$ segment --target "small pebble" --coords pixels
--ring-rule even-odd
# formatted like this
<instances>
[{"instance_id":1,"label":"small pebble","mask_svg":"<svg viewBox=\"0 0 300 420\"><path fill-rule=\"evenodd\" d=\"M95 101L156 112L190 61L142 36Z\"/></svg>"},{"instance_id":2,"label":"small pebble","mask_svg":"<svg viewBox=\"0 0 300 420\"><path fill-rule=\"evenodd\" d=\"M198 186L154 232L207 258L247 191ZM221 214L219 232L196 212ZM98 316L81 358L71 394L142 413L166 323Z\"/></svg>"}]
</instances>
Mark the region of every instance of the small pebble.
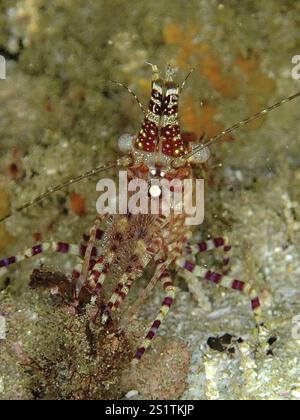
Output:
<instances>
[{"instance_id":1,"label":"small pebble","mask_svg":"<svg viewBox=\"0 0 300 420\"><path fill-rule=\"evenodd\" d=\"M131 391L127 392L126 397L125 395L126 399L131 399L138 396L139 392L136 390L129 390Z\"/></svg>"}]
</instances>

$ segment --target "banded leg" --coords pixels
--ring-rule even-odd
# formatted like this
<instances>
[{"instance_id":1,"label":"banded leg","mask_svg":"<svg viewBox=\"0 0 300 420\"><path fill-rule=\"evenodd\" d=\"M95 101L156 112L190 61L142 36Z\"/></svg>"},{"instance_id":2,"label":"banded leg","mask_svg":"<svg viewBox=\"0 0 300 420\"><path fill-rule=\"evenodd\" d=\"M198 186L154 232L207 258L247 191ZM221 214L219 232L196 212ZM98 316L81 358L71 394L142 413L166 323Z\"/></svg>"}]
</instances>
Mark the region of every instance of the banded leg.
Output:
<instances>
[{"instance_id":1,"label":"banded leg","mask_svg":"<svg viewBox=\"0 0 300 420\"><path fill-rule=\"evenodd\" d=\"M77 263L72 272L71 277L71 281L73 286L74 294L74 301L78 300L82 287L79 290L78 283L82 272L83 262L82 257L77 259ZM91 258L89 262L89 272L93 269L99 257L97 255L97 259Z\"/></svg>"},{"instance_id":2,"label":"banded leg","mask_svg":"<svg viewBox=\"0 0 300 420\"><path fill-rule=\"evenodd\" d=\"M11 257L0 260L0 277L4 276L8 272L7 267L20 262L24 260L29 259L49 251L57 253L68 254L80 256L80 248L78 245L61 242L48 242L50 243L45 243L37 245L24 251L24 252Z\"/></svg>"},{"instance_id":3,"label":"banded leg","mask_svg":"<svg viewBox=\"0 0 300 420\"><path fill-rule=\"evenodd\" d=\"M97 256L97 250L95 246L96 239L97 233L99 230L99 226L101 222L102 221L98 218L97 218L92 228L91 228L89 237L86 248L84 254L84 258L81 267L80 275L77 281L76 288L77 295L79 295L81 289L87 279L89 271L91 259L91 257L96 256Z\"/></svg>"},{"instance_id":4,"label":"banded leg","mask_svg":"<svg viewBox=\"0 0 300 420\"><path fill-rule=\"evenodd\" d=\"M223 274L227 274L229 270L229 266L230 262L229 253L232 247L229 245L227 237L218 237L207 241L203 241L197 244L186 244L185 250L187 255L195 255L199 253L203 253L217 249L222 248L224 254L223 258L222 265Z\"/></svg>"},{"instance_id":5,"label":"banded leg","mask_svg":"<svg viewBox=\"0 0 300 420\"><path fill-rule=\"evenodd\" d=\"M156 263L156 267L155 272L153 276L146 287L143 291L138 297L136 301L132 306L129 311L126 318L131 319L135 317L135 316L142 304L147 298L157 283L159 279L162 274L169 266L172 262L174 260L175 256L173 256L168 259L163 261L159 259L155 261Z\"/></svg>"},{"instance_id":6,"label":"banded leg","mask_svg":"<svg viewBox=\"0 0 300 420\"><path fill-rule=\"evenodd\" d=\"M197 277L202 278L222 287L238 291L244 294L250 298L252 311L254 315L259 333L262 336L264 324L262 317L261 305L260 300L257 293L255 289L248 284L240 280L236 279L208 270L197 265L193 262L184 259L180 259L176 262L179 267L184 269L192 273Z\"/></svg>"},{"instance_id":7,"label":"banded leg","mask_svg":"<svg viewBox=\"0 0 300 420\"><path fill-rule=\"evenodd\" d=\"M127 274L124 274L117 286L117 287L114 292L107 304L104 310L101 320L102 324L104 324L107 322L108 318L111 314L113 312L123 303L127 296L135 280L135 277Z\"/></svg>"},{"instance_id":8,"label":"banded leg","mask_svg":"<svg viewBox=\"0 0 300 420\"><path fill-rule=\"evenodd\" d=\"M96 231L96 239L99 241L103 239L103 236L105 232L101 229L98 228ZM86 245L89 241L90 237L90 232L89 234L85 233L82 236L82 245Z\"/></svg>"},{"instance_id":9,"label":"banded leg","mask_svg":"<svg viewBox=\"0 0 300 420\"><path fill-rule=\"evenodd\" d=\"M155 337L160 326L167 315L174 300L176 290L170 277L169 271L167 269L160 275L160 279L162 282L163 288L166 294L160 309L145 338L142 344L137 350L134 359L135 363L136 362L141 359L141 358L147 349L151 344L152 341Z\"/></svg>"},{"instance_id":10,"label":"banded leg","mask_svg":"<svg viewBox=\"0 0 300 420\"><path fill-rule=\"evenodd\" d=\"M183 246L193 233L189 232L182 236L180 240L170 244L167 250L169 258L165 259L161 252L157 254L154 261L156 265L156 269L154 274L150 281L143 292L140 295L137 300L131 308L127 316L127 319L132 319L135 315L141 305L144 301L150 294L152 290L155 286L161 275L170 265L174 263L180 254Z\"/></svg>"},{"instance_id":11,"label":"banded leg","mask_svg":"<svg viewBox=\"0 0 300 420\"><path fill-rule=\"evenodd\" d=\"M81 244L81 255L83 258L85 254L87 249L88 244L91 238L91 235L89 234L83 234ZM101 241L103 239L104 231L100 229L97 229L96 232L96 239L97 241ZM99 258L100 256L100 252L99 248L95 246L95 252L93 248L94 257L95 256Z\"/></svg>"},{"instance_id":12,"label":"banded leg","mask_svg":"<svg viewBox=\"0 0 300 420\"><path fill-rule=\"evenodd\" d=\"M135 280L143 274L143 269L149 262L159 251L162 246L163 242L162 238L155 238L147 249L147 257L148 258L144 257L143 263L139 263L136 267L132 267L128 266L125 273L122 277L109 301L107 304L102 317L102 323L105 323L112 312L120 306L127 296L132 285ZM140 307L140 298L132 308L134 314L136 308ZM155 284L157 282L154 280Z\"/></svg>"},{"instance_id":13,"label":"banded leg","mask_svg":"<svg viewBox=\"0 0 300 420\"><path fill-rule=\"evenodd\" d=\"M83 259L87 250L87 247L91 237L89 234L83 234L81 244L80 250L80 254L81 258L80 258L78 263L72 273L72 277L73 279L74 285L76 285L80 276L81 272L82 272L83 262L82 257ZM94 248L93 246L91 253L91 257L95 257L90 259L89 271L91 271L100 257L100 250L95 246ZM103 230L97 229L96 234L96 240L100 240L103 238L104 232Z\"/></svg>"},{"instance_id":14,"label":"banded leg","mask_svg":"<svg viewBox=\"0 0 300 420\"><path fill-rule=\"evenodd\" d=\"M96 263L93 268L90 275L87 280L85 284L86 288L90 290L92 292L97 295L100 293L106 277L106 275L109 269L110 265L114 258L115 254L116 253L110 253L106 256L101 256L96 262Z\"/></svg>"},{"instance_id":15,"label":"banded leg","mask_svg":"<svg viewBox=\"0 0 300 420\"><path fill-rule=\"evenodd\" d=\"M83 241L81 244L80 252L81 256L78 260L77 264L74 269L73 268L71 279L72 277L72 281L74 292L74 299L78 298L84 282L81 281L82 273L83 269L84 259L87 249L87 245ZM96 247L92 247L91 255L89 259L88 275L89 271L91 271L96 263L100 255L99 251ZM90 258L93 257L95 258Z\"/></svg>"}]
</instances>

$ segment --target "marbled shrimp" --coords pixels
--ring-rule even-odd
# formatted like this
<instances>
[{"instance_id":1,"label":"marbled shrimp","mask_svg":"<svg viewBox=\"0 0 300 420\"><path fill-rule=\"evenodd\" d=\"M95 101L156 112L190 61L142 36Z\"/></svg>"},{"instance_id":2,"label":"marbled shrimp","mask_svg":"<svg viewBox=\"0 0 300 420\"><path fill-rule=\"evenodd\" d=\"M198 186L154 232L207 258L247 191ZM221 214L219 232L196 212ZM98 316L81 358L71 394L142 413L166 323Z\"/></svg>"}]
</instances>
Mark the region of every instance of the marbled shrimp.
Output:
<instances>
[{"instance_id":1,"label":"marbled shrimp","mask_svg":"<svg viewBox=\"0 0 300 420\"><path fill-rule=\"evenodd\" d=\"M156 284L160 283L164 296L159 309L134 356L135 362L141 358L157 334L158 330L173 304L176 292L171 273L180 270L189 272L198 278L207 280L220 286L238 291L248 296L255 319L259 339L268 340L262 316L260 300L255 288L244 281L228 276L230 246L222 236L196 244L190 241L194 230L185 224L186 214L131 214L104 215L97 217L89 233L84 235L80 245L61 242L48 242L39 244L17 255L0 260L0 276L5 275L9 266L46 252L72 254L79 259L70 276L54 285L57 293L61 294L72 308L76 311L88 303L94 305L93 321L99 317L104 326L114 316L114 312L120 309L133 284L138 282L148 266L153 266L153 274L147 286L138 300L129 311L133 313ZM180 87L173 79L173 71L168 67L166 78L162 78L156 66L152 66L153 73L151 95L147 111L132 92L145 115L139 132L135 135L122 135L119 140L119 150L126 155L115 162L94 169L71 179L60 185L50 188L44 194L14 211L19 212L39 202L49 195L84 179L112 168L121 168L127 170L128 179L140 178L150 183L154 179L181 180L193 177L193 166L202 164L210 158L209 147L217 140L282 105L300 96L300 92L288 97L223 131L214 137L204 141L202 137L196 145L189 142L190 137L181 132L178 113L179 97L184 84ZM200 266L196 262L197 254L211 251L217 248L223 249L223 273L218 273ZM114 285L114 290L109 299L104 299L103 292L108 282Z\"/></svg>"}]
</instances>

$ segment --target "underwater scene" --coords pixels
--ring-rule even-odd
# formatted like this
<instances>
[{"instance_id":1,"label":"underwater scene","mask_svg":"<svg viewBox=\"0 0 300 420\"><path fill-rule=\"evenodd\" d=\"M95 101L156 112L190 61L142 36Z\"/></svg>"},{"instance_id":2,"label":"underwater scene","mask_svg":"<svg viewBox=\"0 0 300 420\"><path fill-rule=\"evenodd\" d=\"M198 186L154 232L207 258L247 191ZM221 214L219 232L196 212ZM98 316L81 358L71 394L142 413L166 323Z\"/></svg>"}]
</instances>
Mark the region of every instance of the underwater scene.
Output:
<instances>
[{"instance_id":1,"label":"underwater scene","mask_svg":"<svg viewBox=\"0 0 300 420\"><path fill-rule=\"evenodd\" d=\"M0 0L0 400L111 400L117 404L109 414L126 414L121 407L147 400L188 402L207 400L300 400L300 4L300 0L164 0L160 1L116 0ZM155 406L153 414L162 414Z\"/></svg>"}]
</instances>

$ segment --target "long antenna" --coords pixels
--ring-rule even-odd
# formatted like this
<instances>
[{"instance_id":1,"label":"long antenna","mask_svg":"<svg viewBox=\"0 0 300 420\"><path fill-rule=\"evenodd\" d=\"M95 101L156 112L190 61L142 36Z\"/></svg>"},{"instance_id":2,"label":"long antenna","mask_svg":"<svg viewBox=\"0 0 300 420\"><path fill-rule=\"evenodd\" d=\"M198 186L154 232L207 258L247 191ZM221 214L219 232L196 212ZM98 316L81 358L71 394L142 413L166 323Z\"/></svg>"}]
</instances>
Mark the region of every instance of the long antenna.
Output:
<instances>
[{"instance_id":1,"label":"long antenna","mask_svg":"<svg viewBox=\"0 0 300 420\"><path fill-rule=\"evenodd\" d=\"M180 157L173 160L172 162L172 166L177 167L182 165L182 163L195 154L204 149L208 147L213 143L225 136L227 134L231 133L236 130L242 127L255 120L279 107L285 103L293 100L300 96L300 90L298 92L290 96L284 98L276 103L249 117L244 119L221 132L215 136L211 138L205 143L198 146L194 148L191 152L187 153Z\"/></svg>"},{"instance_id":2,"label":"long antenna","mask_svg":"<svg viewBox=\"0 0 300 420\"><path fill-rule=\"evenodd\" d=\"M184 80L180 88L179 93L181 93L184 88L186 83L191 75L194 71L196 69L192 68L187 75Z\"/></svg>"},{"instance_id":3,"label":"long antenna","mask_svg":"<svg viewBox=\"0 0 300 420\"><path fill-rule=\"evenodd\" d=\"M6 220L15 214L20 212L38 203L53 193L57 192L69 186L79 182L84 179L88 178L106 170L117 167L123 166L127 166L129 162L130 158L125 156L124 158L120 159L113 163L109 163L95 168L88 171L83 174L77 176L66 181L65 182L54 187L49 188L42 194L37 197L31 201L13 210L10 214L5 217L0 219L0 223Z\"/></svg>"},{"instance_id":4,"label":"long antenna","mask_svg":"<svg viewBox=\"0 0 300 420\"><path fill-rule=\"evenodd\" d=\"M129 87L122 83L117 81L111 80L104 80L101 82L106 83L111 83L121 87L127 90L134 98L138 104L140 108L144 114L145 116L146 114L146 110L145 110L143 105L137 96Z\"/></svg>"}]
</instances>

